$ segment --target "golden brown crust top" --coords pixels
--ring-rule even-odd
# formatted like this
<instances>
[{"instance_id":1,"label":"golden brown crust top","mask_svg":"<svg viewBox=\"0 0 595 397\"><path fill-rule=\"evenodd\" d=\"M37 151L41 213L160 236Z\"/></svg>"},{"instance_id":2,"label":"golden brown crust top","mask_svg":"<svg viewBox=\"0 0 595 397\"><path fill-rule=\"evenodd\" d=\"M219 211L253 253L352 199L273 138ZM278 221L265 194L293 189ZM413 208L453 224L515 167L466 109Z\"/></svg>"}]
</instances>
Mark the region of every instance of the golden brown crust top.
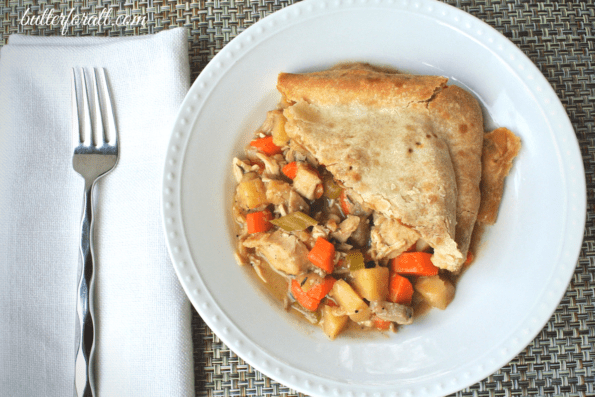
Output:
<instances>
[{"instance_id":1,"label":"golden brown crust top","mask_svg":"<svg viewBox=\"0 0 595 397\"><path fill-rule=\"evenodd\" d=\"M457 223L455 239L462 254L466 258L481 199L479 186L481 177L481 160L484 136L482 111L476 99L468 92L457 86L448 86L437 93L428 106L433 123L437 134L448 142L456 178L458 191L457 202Z\"/></svg>"},{"instance_id":2,"label":"golden brown crust top","mask_svg":"<svg viewBox=\"0 0 595 397\"><path fill-rule=\"evenodd\" d=\"M284 113L287 118L286 131L289 137L305 148L345 186L351 189L360 198L363 205L415 229L434 249L433 259L436 265L453 271L457 270L462 257L454 240L456 217L456 195L457 189L448 148L445 142L432 133L431 127L426 119L413 110L405 114L383 110L362 109L358 106L318 106L301 101L285 109Z\"/></svg>"},{"instance_id":3,"label":"golden brown crust top","mask_svg":"<svg viewBox=\"0 0 595 397\"><path fill-rule=\"evenodd\" d=\"M457 188L448 146L445 140L435 134L428 114L427 103L446 84L447 78L432 76L415 76L375 70L367 65L363 68L343 65L336 69L306 74L279 74L278 89L283 95L283 100L290 105L284 112L287 119L286 130L290 138L307 149L342 183L359 195L365 205L414 228L434 249L434 261L438 266L454 271L459 269L463 258L455 243L456 207Z\"/></svg>"},{"instance_id":4,"label":"golden brown crust top","mask_svg":"<svg viewBox=\"0 0 595 397\"><path fill-rule=\"evenodd\" d=\"M478 223L489 225L494 224L496 221L504 187L504 181L510 170L513 164L513 160L517 155L521 148L520 138L516 136L509 130L505 128L499 128L489 133L485 134L483 147L482 168L481 192L482 198L479 210Z\"/></svg>"}]
</instances>

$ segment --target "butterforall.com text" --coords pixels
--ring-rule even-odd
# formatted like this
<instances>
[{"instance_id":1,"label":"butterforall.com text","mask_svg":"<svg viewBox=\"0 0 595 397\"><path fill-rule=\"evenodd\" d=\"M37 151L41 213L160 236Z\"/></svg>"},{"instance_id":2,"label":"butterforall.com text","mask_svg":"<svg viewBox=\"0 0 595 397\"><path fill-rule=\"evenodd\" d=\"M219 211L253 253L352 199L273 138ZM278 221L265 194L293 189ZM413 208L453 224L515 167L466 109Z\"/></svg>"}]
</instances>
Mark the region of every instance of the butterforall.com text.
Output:
<instances>
[{"instance_id":1,"label":"butterforall.com text","mask_svg":"<svg viewBox=\"0 0 595 397\"><path fill-rule=\"evenodd\" d=\"M85 13L79 14L75 14L75 9L58 14L52 9L45 9L41 15L35 15L31 14L30 8L27 8L20 20L20 24L24 26L45 26L54 27L61 26L61 34L65 35L70 26L93 26L97 27L101 26L106 27L111 26L115 27L124 26L145 26L146 22L146 16L117 15L114 19L112 9L108 8L103 9L97 14L90 15Z\"/></svg>"}]
</instances>

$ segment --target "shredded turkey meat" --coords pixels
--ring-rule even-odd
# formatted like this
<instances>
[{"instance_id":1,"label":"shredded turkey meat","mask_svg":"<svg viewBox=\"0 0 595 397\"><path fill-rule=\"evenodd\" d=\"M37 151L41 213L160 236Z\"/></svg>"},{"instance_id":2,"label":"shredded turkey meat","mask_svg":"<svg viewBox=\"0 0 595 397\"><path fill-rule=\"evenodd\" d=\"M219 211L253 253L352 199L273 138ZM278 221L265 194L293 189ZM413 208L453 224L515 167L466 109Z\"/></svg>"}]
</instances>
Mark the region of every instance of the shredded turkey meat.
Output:
<instances>
[{"instance_id":1,"label":"shredded turkey meat","mask_svg":"<svg viewBox=\"0 0 595 397\"><path fill-rule=\"evenodd\" d=\"M305 244L299 240L296 236L278 230L270 234L258 233L247 238L243 241L243 245L248 248L253 248L264 257L271 266L278 270L291 275L297 275L303 272L311 266L308 260L308 250Z\"/></svg>"},{"instance_id":2,"label":"shredded turkey meat","mask_svg":"<svg viewBox=\"0 0 595 397\"><path fill-rule=\"evenodd\" d=\"M350 237L357 229L359 225L360 221L360 217L353 215L348 215L347 218L338 225L338 229L332 233L332 237L336 239L342 243L345 243Z\"/></svg>"}]
</instances>

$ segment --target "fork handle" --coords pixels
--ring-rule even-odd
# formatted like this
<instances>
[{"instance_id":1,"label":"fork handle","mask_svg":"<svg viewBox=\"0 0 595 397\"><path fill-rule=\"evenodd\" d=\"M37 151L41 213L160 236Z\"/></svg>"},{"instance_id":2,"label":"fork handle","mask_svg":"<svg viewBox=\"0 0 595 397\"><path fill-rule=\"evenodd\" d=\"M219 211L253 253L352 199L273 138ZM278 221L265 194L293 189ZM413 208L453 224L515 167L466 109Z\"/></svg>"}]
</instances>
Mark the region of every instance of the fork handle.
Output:
<instances>
[{"instance_id":1,"label":"fork handle","mask_svg":"<svg viewBox=\"0 0 595 397\"><path fill-rule=\"evenodd\" d=\"M93 203L92 196L94 181L85 180L84 200L81 227L81 237L80 250L82 261L77 298L78 329L77 351L75 361L75 389L77 397L92 397L94 396L91 380L91 360L93 351L95 334L94 329L92 294L91 286L92 287L94 268L93 243Z\"/></svg>"}]
</instances>

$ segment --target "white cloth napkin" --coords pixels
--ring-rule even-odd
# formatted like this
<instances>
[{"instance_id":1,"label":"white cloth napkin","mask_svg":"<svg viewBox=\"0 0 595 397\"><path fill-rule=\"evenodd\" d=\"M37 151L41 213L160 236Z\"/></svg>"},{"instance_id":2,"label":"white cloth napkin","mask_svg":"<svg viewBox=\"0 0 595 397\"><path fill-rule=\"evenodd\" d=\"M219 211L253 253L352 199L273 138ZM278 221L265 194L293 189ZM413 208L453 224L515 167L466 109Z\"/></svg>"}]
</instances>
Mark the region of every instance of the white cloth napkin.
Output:
<instances>
[{"instance_id":1,"label":"white cloth napkin","mask_svg":"<svg viewBox=\"0 0 595 397\"><path fill-rule=\"evenodd\" d=\"M11 36L0 52L0 395L14 397L51 396L73 396L74 390L75 325L83 180L72 168L70 71L73 66L104 67L111 86L120 138L120 154L118 166L96 185L96 350L95 383L97 396L194 396L190 305L177 279L168 257L160 216L161 175L169 135L177 111L189 87L189 68L186 29L178 28L152 35L129 38L83 38Z\"/></svg>"}]
</instances>

